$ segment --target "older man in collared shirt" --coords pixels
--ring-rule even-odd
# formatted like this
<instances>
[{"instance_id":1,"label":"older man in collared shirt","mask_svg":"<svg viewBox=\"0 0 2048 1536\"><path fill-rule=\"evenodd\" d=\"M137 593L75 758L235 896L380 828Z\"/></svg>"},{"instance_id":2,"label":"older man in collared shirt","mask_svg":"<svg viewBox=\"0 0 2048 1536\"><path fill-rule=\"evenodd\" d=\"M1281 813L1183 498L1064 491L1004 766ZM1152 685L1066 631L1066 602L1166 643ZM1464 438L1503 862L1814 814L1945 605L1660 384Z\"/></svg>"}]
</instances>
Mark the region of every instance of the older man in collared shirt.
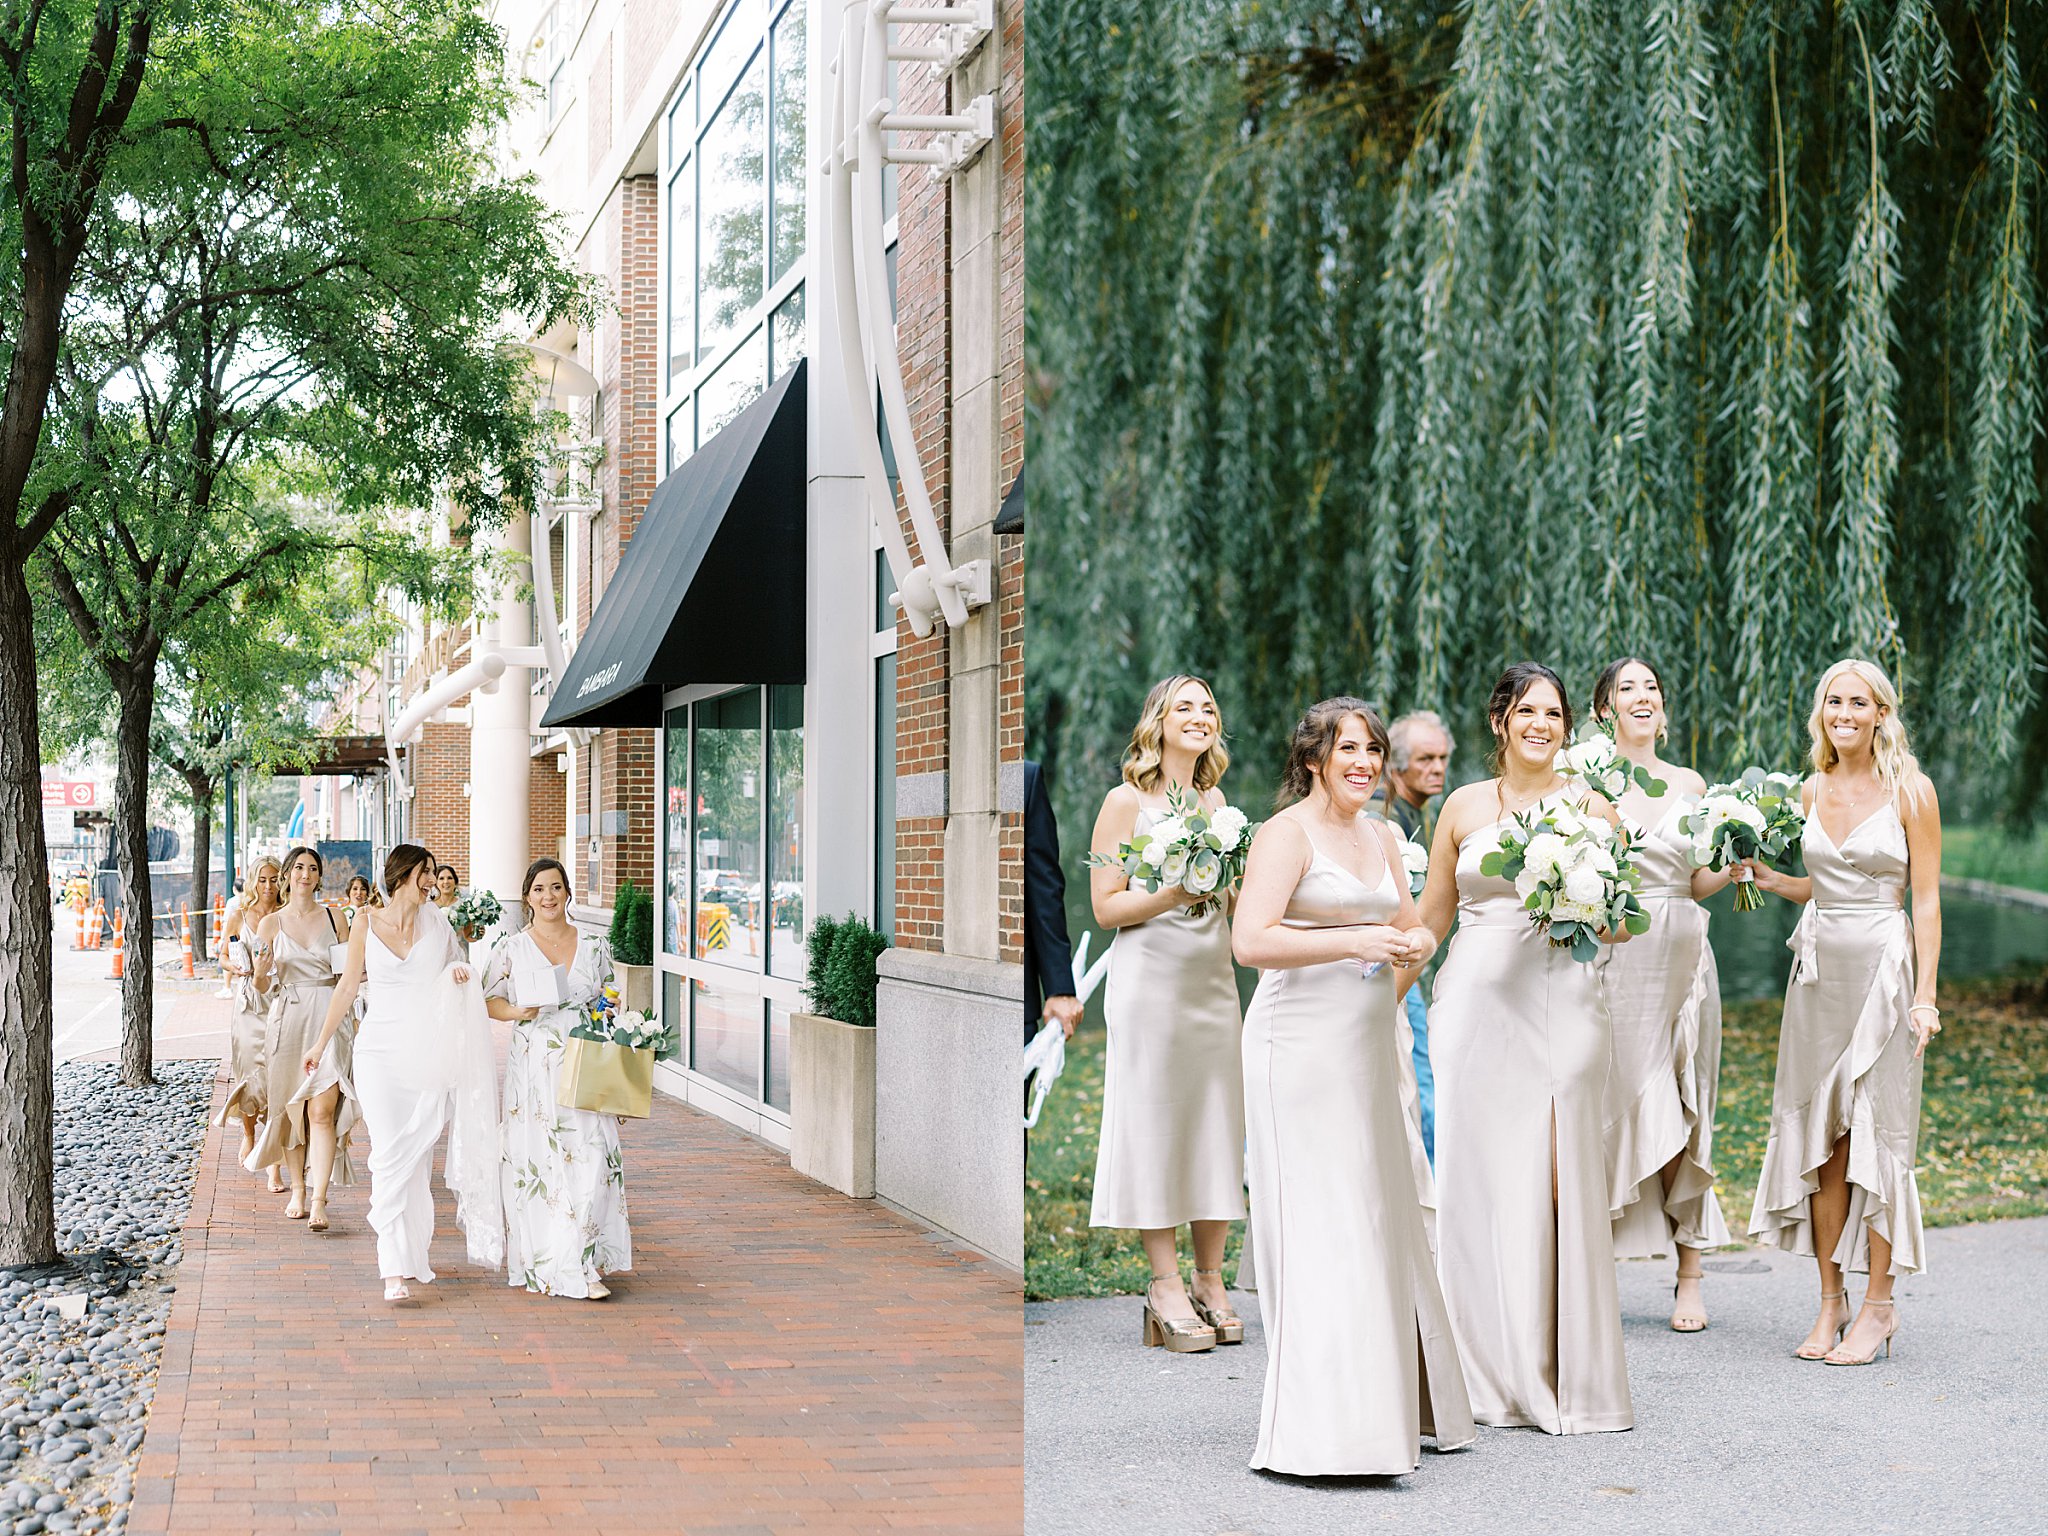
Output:
<instances>
[{"instance_id":1,"label":"older man in collared shirt","mask_svg":"<svg viewBox=\"0 0 2048 1536\"><path fill-rule=\"evenodd\" d=\"M1389 727L1390 757L1387 772L1387 815L1408 838L1428 848L1433 838L1437 805L1445 786L1453 739L1444 721L1433 711L1419 710L1397 717ZM1412 1056L1417 1084L1423 1143L1433 1165L1434 1155L1434 1082L1429 1057L1427 1006L1423 981L1418 980L1404 1000L1413 1037Z\"/></svg>"}]
</instances>

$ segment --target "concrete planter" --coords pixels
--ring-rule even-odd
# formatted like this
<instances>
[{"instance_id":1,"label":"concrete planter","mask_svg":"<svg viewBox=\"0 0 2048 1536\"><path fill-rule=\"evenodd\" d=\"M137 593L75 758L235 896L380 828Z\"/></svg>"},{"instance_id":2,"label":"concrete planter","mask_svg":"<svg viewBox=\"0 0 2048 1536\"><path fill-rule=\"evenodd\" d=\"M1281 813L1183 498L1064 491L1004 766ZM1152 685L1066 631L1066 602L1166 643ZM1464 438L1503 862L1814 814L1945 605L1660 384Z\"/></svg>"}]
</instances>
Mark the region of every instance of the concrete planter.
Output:
<instances>
[{"instance_id":1,"label":"concrete planter","mask_svg":"<svg viewBox=\"0 0 2048 1536\"><path fill-rule=\"evenodd\" d=\"M650 965L634 965L615 961L614 966L621 1007L626 1010L639 1011L651 1015L654 1007L654 967Z\"/></svg>"},{"instance_id":2,"label":"concrete planter","mask_svg":"<svg viewBox=\"0 0 2048 1536\"><path fill-rule=\"evenodd\" d=\"M808 1013L795 1013L790 1022L790 1160L793 1170L854 1198L869 1198L875 1194L875 1103L876 1031Z\"/></svg>"}]
</instances>

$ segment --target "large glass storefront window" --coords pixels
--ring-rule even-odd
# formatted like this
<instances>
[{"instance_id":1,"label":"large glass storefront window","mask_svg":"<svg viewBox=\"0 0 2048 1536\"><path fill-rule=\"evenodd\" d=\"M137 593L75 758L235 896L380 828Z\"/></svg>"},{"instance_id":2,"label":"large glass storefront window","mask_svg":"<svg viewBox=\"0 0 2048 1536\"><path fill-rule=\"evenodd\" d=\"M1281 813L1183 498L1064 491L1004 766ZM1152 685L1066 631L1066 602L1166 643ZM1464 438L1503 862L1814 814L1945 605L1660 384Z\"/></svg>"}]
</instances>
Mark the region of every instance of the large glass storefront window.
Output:
<instances>
[{"instance_id":1,"label":"large glass storefront window","mask_svg":"<svg viewBox=\"0 0 2048 1536\"><path fill-rule=\"evenodd\" d=\"M689 782L689 735L688 708L676 708L665 711L666 742L663 791L666 822L664 840L662 947L666 953L679 956L690 954L689 939L691 903L689 885L691 844Z\"/></svg>"},{"instance_id":2,"label":"large glass storefront window","mask_svg":"<svg viewBox=\"0 0 2048 1536\"><path fill-rule=\"evenodd\" d=\"M705 979L689 981L692 998L691 1065L692 1069L749 1097L760 1097L763 998L751 988Z\"/></svg>"},{"instance_id":3,"label":"large glass storefront window","mask_svg":"<svg viewBox=\"0 0 2048 1536\"><path fill-rule=\"evenodd\" d=\"M664 1021L689 1070L760 1105L788 1112L788 1030L790 1014L802 1006L805 969L804 689L800 684L745 688L671 707L664 713L663 788Z\"/></svg>"},{"instance_id":4,"label":"large glass storefront window","mask_svg":"<svg viewBox=\"0 0 2048 1536\"><path fill-rule=\"evenodd\" d=\"M767 849L771 889L766 896L769 933L769 967L772 974L791 980L803 979L805 968L803 889L803 688L799 685L779 685L769 689L771 718L769 765L771 791L767 808Z\"/></svg>"},{"instance_id":5,"label":"large glass storefront window","mask_svg":"<svg viewBox=\"0 0 2048 1536\"><path fill-rule=\"evenodd\" d=\"M664 232L668 349L663 409L666 473L684 461L804 353L802 288L807 244L806 198L809 160L807 102L809 63L805 0L732 0L671 108L664 144Z\"/></svg>"},{"instance_id":6,"label":"large glass storefront window","mask_svg":"<svg viewBox=\"0 0 2048 1536\"><path fill-rule=\"evenodd\" d=\"M696 905L695 953L700 957L758 969L762 935L751 906L761 878L761 825L763 744L760 689L747 689L693 706L693 737L697 810L695 837Z\"/></svg>"}]
</instances>

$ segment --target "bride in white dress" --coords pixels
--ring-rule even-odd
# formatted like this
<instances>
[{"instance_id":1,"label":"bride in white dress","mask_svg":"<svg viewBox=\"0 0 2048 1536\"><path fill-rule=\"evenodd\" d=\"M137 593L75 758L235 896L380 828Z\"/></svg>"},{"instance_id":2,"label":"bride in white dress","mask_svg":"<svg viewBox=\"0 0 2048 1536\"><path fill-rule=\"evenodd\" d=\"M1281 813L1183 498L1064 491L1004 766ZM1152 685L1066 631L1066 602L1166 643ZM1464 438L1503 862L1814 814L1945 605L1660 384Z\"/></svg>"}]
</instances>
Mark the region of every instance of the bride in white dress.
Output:
<instances>
[{"instance_id":1,"label":"bride in white dress","mask_svg":"<svg viewBox=\"0 0 2048 1536\"><path fill-rule=\"evenodd\" d=\"M457 1201L457 1216L471 1261L492 1269L504 1262L504 1231L499 1188L493 1047L481 997L446 916L431 901L434 860L424 847L400 843L386 857L385 876L388 904L351 928L346 978L335 989L321 1034L301 1064L310 1077L362 986L368 1003L354 1046L354 1083L370 1142L370 1223L377 1235L378 1263L389 1302L408 1298L407 1278L429 1283L435 1278L428 1261L435 1217L431 1180L434 1151L445 1129L451 1130L444 1179Z\"/></svg>"},{"instance_id":2,"label":"bride in white dress","mask_svg":"<svg viewBox=\"0 0 2048 1536\"><path fill-rule=\"evenodd\" d=\"M529 868L521 892L530 924L498 945L485 970L484 988L490 1016L515 1023L504 1076L502 1195L507 1216L507 1281L539 1294L596 1300L610 1295L602 1275L630 1270L632 1264L617 1116L564 1107L557 1102L557 1086L567 1034L612 979L612 958L605 939L579 933L567 918L570 895L566 870L558 860L543 857ZM552 968L561 976L561 1002L547 1006L521 1005L514 995L513 973Z\"/></svg>"}]
</instances>

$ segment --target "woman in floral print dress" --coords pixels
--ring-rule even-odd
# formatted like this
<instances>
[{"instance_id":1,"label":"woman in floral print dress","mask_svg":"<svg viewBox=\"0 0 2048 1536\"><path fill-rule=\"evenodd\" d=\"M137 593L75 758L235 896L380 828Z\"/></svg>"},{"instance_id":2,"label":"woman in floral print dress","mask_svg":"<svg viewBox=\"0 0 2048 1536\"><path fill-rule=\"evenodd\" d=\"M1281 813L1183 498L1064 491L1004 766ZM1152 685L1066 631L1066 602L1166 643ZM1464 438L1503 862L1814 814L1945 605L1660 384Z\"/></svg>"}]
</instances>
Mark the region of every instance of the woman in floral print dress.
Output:
<instances>
[{"instance_id":1,"label":"woman in floral print dress","mask_svg":"<svg viewBox=\"0 0 2048 1536\"><path fill-rule=\"evenodd\" d=\"M559 1106L556 1101L564 1044L583 1012L612 980L612 957L604 939L582 934L567 920L570 895L566 870L559 861L544 857L529 867L521 892L529 924L500 943L485 970L485 992L491 1017L515 1023L504 1079L502 1131L502 1179L507 1235L506 1265L509 1283L546 1295L600 1300L610 1294L601 1276L632 1268L617 1117ZM562 1003L541 1009L513 1002L513 970L557 966L566 974Z\"/></svg>"}]
</instances>

